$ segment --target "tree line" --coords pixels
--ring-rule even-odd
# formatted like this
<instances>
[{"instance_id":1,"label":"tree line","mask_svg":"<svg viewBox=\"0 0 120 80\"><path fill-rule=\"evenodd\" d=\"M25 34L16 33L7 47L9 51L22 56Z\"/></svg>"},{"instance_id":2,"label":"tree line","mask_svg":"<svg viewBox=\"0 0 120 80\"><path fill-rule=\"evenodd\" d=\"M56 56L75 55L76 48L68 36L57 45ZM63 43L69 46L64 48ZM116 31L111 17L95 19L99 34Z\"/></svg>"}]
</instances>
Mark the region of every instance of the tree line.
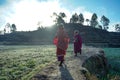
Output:
<instances>
[{"instance_id":1,"label":"tree line","mask_svg":"<svg viewBox=\"0 0 120 80\"><path fill-rule=\"evenodd\" d=\"M3 31L5 33L3 34L15 32L17 29L15 24L6 23L6 24Z\"/></svg>"},{"instance_id":2,"label":"tree line","mask_svg":"<svg viewBox=\"0 0 120 80\"><path fill-rule=\"evenodd\" d=\"M100 29L104 29L107 30L109 27L108 27L109 26L110 20L105 16L104 15L102 16L100 21L102 23L102 26L99 24L99 22L98 22L98 18L96 13L93 13L93 15L92 15L91 19L85 19L82 13L78 14L76 13L72 15L72 17L70 18L70 22L69 23L79 23L81 24L84 25L84 23L86 21L88 26L91 26L95 28L96 27L100 28ZM54 12L53 14L53 16L56 16L56 18L54 22L56 22L56 24L65 23L64 19L66 17L66 14L64 12L61 12L58 14ZM102 27L103 26L103 27Z\"/></svg>"},{"instance_id":3,"label":"tree line","mask_svg":"<svg viewBox=\"0 0 120 80\"><path fill-rule=\"evenodd\" d=\"M96 13L93 13L91 19L85 19L83 14L81 12L80 14L74 13L70 19L69 23L78 23L84 25L85 20L87 24L87 26L92 26L92 27L106 30L109 28L109 25L110 21L108 17L107 19L107 17L103 15L102 17L101 15L100 21L98 21L98 17ZM65 13L63 12L61 12L58 14L54 12L53 15L54 16L56 16L56 19L53 21L57 24L64 23L66 23L64 19L66 17L67 17ZM115 30L118 32L120 32L120 24L116 24L112 27L115 27ZM102 25L100 25L101 22Z\"/></svg>"}]
</instances>

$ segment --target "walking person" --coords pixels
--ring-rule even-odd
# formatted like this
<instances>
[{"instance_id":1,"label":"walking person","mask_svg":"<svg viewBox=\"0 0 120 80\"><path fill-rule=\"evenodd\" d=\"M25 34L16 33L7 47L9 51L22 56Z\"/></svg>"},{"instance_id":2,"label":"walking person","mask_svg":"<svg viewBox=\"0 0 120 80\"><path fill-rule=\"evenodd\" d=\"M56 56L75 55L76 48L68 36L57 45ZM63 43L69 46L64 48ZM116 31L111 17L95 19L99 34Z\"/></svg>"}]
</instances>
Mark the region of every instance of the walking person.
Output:
<instances>
[{"instance_id":1,"label":"walking person","mask_svg":"<svg viewBox=\"0 0 120 80\"><path fill-rule=\"evenodd\" d=\"M64 28L64 26L65 25L61 24L58 26L58 30L56 35L54 39L54 44L55 44L57 48L56 50L56 54L58 61L60 61L59 67L60 65L61 67L64 62L64 56L66 55L66 51L68 47L69 39L69 38Z\"/></svg>"},{"instance_id":2,"label":"walking person","mask_svg":"<svg viewBox=\"0 0 120 80\"><path fill-rule=\"evenodd\" d=\"M82 43L82 39L80 35L78 30L75 30L74 33L74 52L76 57L78 52L79 53L81 54Z\"/></svg>"}]
</instances>

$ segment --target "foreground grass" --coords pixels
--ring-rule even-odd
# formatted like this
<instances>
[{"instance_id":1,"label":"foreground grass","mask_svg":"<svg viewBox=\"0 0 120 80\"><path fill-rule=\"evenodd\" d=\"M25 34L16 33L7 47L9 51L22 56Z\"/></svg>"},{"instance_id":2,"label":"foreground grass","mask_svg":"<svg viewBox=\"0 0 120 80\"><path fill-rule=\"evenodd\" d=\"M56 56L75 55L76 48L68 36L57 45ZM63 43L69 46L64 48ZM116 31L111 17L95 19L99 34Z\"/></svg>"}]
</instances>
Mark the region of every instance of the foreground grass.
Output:
<instances>
[{"instance_id":1,"label":"foreground grass","mask_svg":"<svg viewBox=\"0 0 120 80\"><path fill-rule=\"evenodd\" d=\"M38 46L0 46L0 80L22 80L20 79L26 80L28 79L43 67L49 64L54 61L56 61L55 52L55 46L51 45L42 45Z\"/></svg>"},{"instance_id":2,"label":"foreground grass","mask_svg":"<svg viewBox=\"0 0 120 80\"><path fill-rule=\"evenodd\" d=\"M31 77L37 73L44 67L50 64L55 61L56 61L56 57L55 53L56 51L56 47L53 45L40 45L36 46L32 45L33 46L0 46L0 80L30 80ZM110 73L110 74L107 75L107 78L100 79L103 80L113 80L120 79L119 73L118 75L116 72L112 71L113 70L117 70L118 72L119 65L120 64L116 64L118 65L117 67L115 62L111 63L112 64L114 63L115 65L115 66L113 65L112 69ZM112 51L105 49L106 54L108 59L109 59L110 62L114 61L118 61L119 63L120 57L117 55L119 54L112 54L110 53ZM65 57L69 57L72 53L73 56L73 46L71 45L69 45L69 48L67 50L67 56ZM88 76L89 80L99 80L96 77L96 76L89 74ZM84 53L88 52L90 48L84 46L82 50L83 50L83 54ZM116 51L116 53L119 51L119 49L118 49L114 51ZM111 51L109 52L106 51Z\"/></svg>"},{"instance_id":3,"label":"foreground grass","mask_svg":"<svg viewBox=\"0 0 120 80\"><path fill-rule=\"evenodd\" d=\"M108 62L110 66L109 74L108 72L107 78L111 80L120 80L120 48L104 48L104 50L106 54L107 60L108 58Z\"/></svg>"}]
</instances>

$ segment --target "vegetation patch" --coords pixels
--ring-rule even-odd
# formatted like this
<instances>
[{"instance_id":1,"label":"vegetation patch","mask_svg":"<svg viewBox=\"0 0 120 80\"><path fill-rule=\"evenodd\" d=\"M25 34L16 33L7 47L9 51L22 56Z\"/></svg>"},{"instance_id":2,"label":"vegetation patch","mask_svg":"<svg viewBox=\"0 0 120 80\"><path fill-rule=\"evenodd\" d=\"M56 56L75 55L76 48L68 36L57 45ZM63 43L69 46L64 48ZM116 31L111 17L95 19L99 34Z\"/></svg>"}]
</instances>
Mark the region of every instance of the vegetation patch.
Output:
<instances>
[{"instance_id":1,"label":"vegetation patch","mask_svg":"<svg viewBox=\"0 0 120 80\"><path fill-rule=\"evenodd\" d=\"M31 45L33 46L0 46L1 49L2 47L2 50L0 52L0 80L16 80L21 79L26 80L38 71L43 67L44 67L50 63L56 60L55 53L55 47L51 45L41 45L35 46Z\"/></svg>"}]
</instances>

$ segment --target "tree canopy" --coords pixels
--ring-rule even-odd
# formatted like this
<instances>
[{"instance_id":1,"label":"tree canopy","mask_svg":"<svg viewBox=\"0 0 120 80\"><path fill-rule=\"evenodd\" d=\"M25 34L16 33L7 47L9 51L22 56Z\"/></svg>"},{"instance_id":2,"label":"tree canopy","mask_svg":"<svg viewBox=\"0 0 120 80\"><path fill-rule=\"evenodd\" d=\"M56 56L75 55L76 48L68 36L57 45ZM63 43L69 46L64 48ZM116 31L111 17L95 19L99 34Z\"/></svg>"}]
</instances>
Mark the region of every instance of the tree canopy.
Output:
<instances>
[{"instance_id":1,"label":"tree canopy","mask_svg":"<svg viewBox=\"0 0 120 80\"><path fill-rule=\"evenodd\" d=\"M17 29L15 24L12 24L11 27L11 32L15 32Z\"/></svg>"},{"instance_id":2,"label":"tree canopy","mask_svg":"<svg viewBox=\"0 0 120 80\"><path fill-rule=\"evenodd\" d=\"M120 24L115 24L115 30L118 32L120 32Z\"/></svg>"},{"instance_id":3,"label":"tree canopy","mask_svg":"<svg viewBox=\"0 0 120 80\"><path fill-rule=\"evenodd\" d=\"M82 13L80 13L79 16L79 23L83 25L84 21L84 18Z\"/></svg>"},{"instance_id":4,"label":"tree canopy","mask_svg":"<svg viewBox=\"0 0 120 80\"><path fill-rule=\"evenodd\" d=\"M95 28L98 24L97 18L98 18L96 13L93 13L92 17L91 18L90 25Z\"/></svg>"},{"instance_id":5,"label":"tree canopy","mask_svg":"<svg viewBox=\"0 0 120 80\"><path fill-rule=\"evenodd\" d=\"M103 15L101 18L100 22L101 22L105 30L107 30L109 27L108 26L110 22L110 20L106 17Z\"/></svg>"},{"instance_id":6,"label":"tree canopy","mask_svg":"<svg viewBox=\"0 0 120 80\"><path fill-rule=\"evenodd\" d=\"M76 12L75 15L74 13L70 19L70 23L77 23L79 19L78 14Z\"/></svg>"},{"instance_id":7,"label":"tree canopy","mask_svg":"<svg viewBox=\"0 0 120 80\"><path fill-rule=\"evenodd\" d=\"M64 19L66 16L67 15L63 12L61 12L58 14L54 12L53 15L54 16L57 18L53 21L57 24L59 24L63 23L64 24L65 23Z\"/></svg>"}]
</instances>

